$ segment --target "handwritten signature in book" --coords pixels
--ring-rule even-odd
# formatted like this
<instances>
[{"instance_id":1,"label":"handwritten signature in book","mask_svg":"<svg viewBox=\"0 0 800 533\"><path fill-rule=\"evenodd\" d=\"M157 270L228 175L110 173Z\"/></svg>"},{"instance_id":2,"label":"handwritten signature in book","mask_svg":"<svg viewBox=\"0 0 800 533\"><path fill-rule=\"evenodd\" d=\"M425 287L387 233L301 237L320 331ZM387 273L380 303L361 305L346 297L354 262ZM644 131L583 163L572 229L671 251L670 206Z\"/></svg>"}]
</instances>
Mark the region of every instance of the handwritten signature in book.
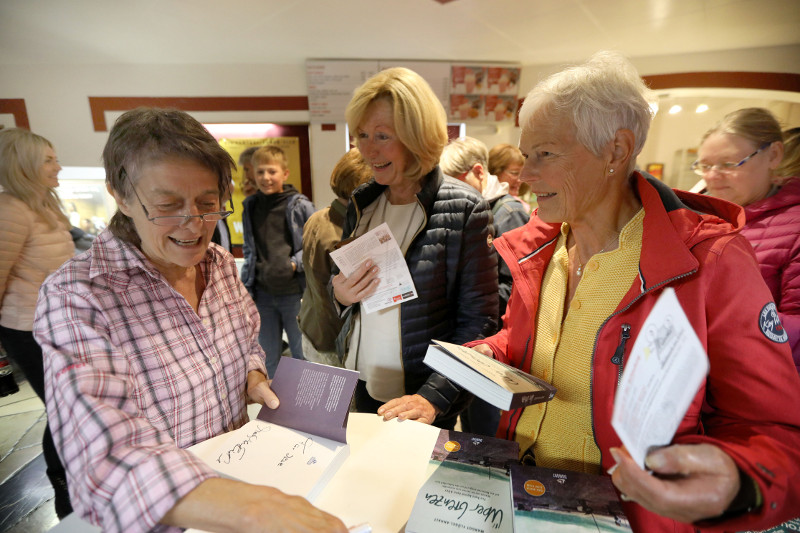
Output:
<instances>
[{"instance_id":1,"label":"handwritten signature in book","mask_svg":"<svg viewBox=\"0 0 800 533\"><path fill-rule=\"evenodd\" d=\"M240 442L236 443L233 447L219 455L216 460L218 463L228 465L234 460L241 461L244 457L247 450L247 446L252 442L258 439L260 433L270 431L271 427L267 425L263 426L258 426L250 433L246 435L245 439Z\"/></svg>"},{"instance_id":2,"label":"handwritten signature in book","mask_svg":"<svg viewBox=\"0 0 800 533\"><path fill-rule=\"evenodd\" d=\"M305 455L307 449L310 448L313 443L313 438L308 437L292 446L291 450L302 455ZM277 466L284 466L288 461L295 456L291 452L287 452L279 462ZM316 458L312 456L306 464L311 465L316 463Z\"/></svg>"}]
</instances>

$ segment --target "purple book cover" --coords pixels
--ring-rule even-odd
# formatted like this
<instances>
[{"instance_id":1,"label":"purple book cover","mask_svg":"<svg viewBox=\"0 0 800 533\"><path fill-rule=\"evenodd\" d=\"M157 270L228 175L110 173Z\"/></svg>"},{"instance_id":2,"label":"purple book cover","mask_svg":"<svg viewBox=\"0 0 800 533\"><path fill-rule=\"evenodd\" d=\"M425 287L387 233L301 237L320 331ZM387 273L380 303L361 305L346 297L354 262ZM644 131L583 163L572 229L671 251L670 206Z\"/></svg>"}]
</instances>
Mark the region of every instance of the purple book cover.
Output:
<instances>
[{"instance_id":1,"label":"purple book cover","mask_svg":"<svg viewBox=\"0 0 800 533\"><path fill-rule=\"evenodd\" d=\"M287 357L281 357L271 387L280 400L280 406L274 410L264 406L258 414L258 419L346 444L346 430L350 404L354 393L359 372Z\"/></svg>"}]
</instances>

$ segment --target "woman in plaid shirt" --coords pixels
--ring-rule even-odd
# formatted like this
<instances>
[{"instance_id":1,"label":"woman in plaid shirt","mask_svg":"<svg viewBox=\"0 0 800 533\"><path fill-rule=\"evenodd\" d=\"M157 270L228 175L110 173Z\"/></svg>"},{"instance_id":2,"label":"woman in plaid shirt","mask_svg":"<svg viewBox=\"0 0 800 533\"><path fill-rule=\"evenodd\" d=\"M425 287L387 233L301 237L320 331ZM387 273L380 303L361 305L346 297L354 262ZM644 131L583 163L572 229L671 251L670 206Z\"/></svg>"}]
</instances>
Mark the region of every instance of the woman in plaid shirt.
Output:
<instances>
[{"instance_id":1,"label":"woman in plaid shirt","mask_svg":"<svg viewBox=\"0 0 800 533\"><path fill-rule=\"evenodd\" d=\"M252 401L276 407L279 401L267 383L263 352L258 344L259 314L239 279L233 256L210 242L216 222L231 214L224 207L233 161L201 124L181 111L140 108L123 114L114 125L103 153L107 187L119 206L107 229L95 239L90 251L67 262L45 282L40 293L33 333L43 349L48 418L59 453L66 466L73 507L83 518L109 531L171 530L173 526L218 530L347 531L338 519L311 506L305 499L286 495L276 489L221 478L185 448L243 425L247 420L246 402Z\"/></svg>"}]
</instances>

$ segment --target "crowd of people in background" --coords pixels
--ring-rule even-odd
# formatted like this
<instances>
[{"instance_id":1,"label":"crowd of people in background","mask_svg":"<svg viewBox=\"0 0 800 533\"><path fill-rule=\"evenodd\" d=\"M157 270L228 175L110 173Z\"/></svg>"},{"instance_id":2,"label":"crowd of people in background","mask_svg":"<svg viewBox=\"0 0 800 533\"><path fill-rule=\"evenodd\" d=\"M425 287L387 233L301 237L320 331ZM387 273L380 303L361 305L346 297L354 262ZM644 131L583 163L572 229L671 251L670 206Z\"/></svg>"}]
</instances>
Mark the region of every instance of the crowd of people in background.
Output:
<instances>
[{"instance_id":1,"label":"crowd of people in background","mask_svg":"<svg viewBox=\"0 0 800 533\"><path fill-rule=\"evenodd\" d=\"M359 371L352 410L441 426L518 441L524 459L540 466L611 475L635 531L689 531L708 526L745 530L764 528L795 517L800 498L800 370L800 127L784 130L768 109L750 108L731 112L703 135L693 169L703 181L701 194L674 190L636 167L652 118L650 93L628 59L603 51L584 64L549 76L528 94L521 109L519 146L500 144L490 148L472 136L448 140L446 112L426 80L407 68L384 69L356 89L345 114L354 145L333 167L329 184L336 198L321 211L290 183L288 158L282 149L269 143L240 152L244 266L238 271L226 219L233 211L233 159L197 121L182 111L142 108L126 112L114 124L103 153L107 187L118 208L105 230L87 226L71 202L63 208L57 195L59 164L50 141L20 128L0 131L0 344L48 408L43 448L59 518L72 511L110 531L148 530L159 525L208 529L270 522L289 530L346 531L342 522L301 499L219 477L184 448L239 427L247 421L246 401L278 406L269 381L283 355ZM709 356L711 369L671 444L647 455L648 474L632 461L611 426L611 407L627 354L649 310L666 287L673 287ZM464 345L549 381L559 389L553 401L510 411L498 410L422 363L433 339ZM332 249L385 223L405 256L418 298L369 314L360 305L379 285L381 270L371 259L346 277L329 257Z\"/></svg>"}]
</instances>

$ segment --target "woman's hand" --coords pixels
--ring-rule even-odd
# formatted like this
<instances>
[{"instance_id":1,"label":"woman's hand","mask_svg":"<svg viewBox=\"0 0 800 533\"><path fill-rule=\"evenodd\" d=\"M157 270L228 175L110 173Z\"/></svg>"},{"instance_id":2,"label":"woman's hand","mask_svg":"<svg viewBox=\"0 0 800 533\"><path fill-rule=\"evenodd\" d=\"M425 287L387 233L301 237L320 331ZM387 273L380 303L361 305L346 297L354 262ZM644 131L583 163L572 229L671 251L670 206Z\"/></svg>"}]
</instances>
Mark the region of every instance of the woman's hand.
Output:
<instances>
[{"instance_id":1,"label":"woman's hand","mask_svg":"<svg viewBox=\"0 0 800 533\"><path fill-rule=\"evenodd\" d=\"M488 344L478 344L480 345L473 346L472 349L477 351L482 354L491 358L494 358L494 354L492 350Z\"/></svg>"},{"instance_id":2,"label":"woman's hand","mask_svg":"<svg viewBox=\"0 0 800 533\"><path fill-rule=\"evenodd\" d=\"M740 478L738 468L732 459L718 447L710 444L695 444L691 445L674 445L651 452L646 459L646 466L657 475L652 475L639 467L625 449L611 448L611 454L618 463L613 469L612 482L622 493L625 499L635 501L647 509L662 516L686 523L719 516L728 508L740 489Z\"/></svg>"},{"instance_id":3,"label":"woman's hand","mask_svg":"<svg viewBox=\"0 0 800 533\"><path fill-rule=\"evenodd\" d=\"M383 405L378 409L377 413L383 416L386 421L396 418L400 420L413 420L431 425L440 411L427 400L418 394L413 395L407 395L393 399Z\"/></svg>"},{"instance_id":4,"label":"woman's hand","mask_svg":"<svg viewBox=\"0 0 800 533\"><path fill-rule=\"evenodd\" d=\"M277 396L270 387L266 376L260 371L255 370L248 372L247 378L247 394L249 403L258 403L267 406L272 409L276 409L279 405L279 400Z\"/></svg>"},{"instance_id":5,"label":"woman's hand","mask_svg":"<svg viewBox=\"0 0 800 533\"><path fill-rule=\"evenodd\" d=\"M304 497L288 495L272 487L248 484L224 478L212 478L203 482L181 499L161 520L162 524L184 527L190 527L211 531L225 531L254 532L276 531L300 533L333 532L338 533L347 533L347 528L339 519L313 506Z\"/></svg>"},{"instance_id":6,"label":"woman's hand","mask_svg":"<svg viewBox=\"0 0 800 533\"><path fill-rule=\"evenodd\" d=\"M378 273L378 268L371 259L367 259L349 278L340 273L333 277L332 283L334 291L334 295L339 303L346 307L358 302L371 295L379 284Z\"/></svg>"}]
</instances>

